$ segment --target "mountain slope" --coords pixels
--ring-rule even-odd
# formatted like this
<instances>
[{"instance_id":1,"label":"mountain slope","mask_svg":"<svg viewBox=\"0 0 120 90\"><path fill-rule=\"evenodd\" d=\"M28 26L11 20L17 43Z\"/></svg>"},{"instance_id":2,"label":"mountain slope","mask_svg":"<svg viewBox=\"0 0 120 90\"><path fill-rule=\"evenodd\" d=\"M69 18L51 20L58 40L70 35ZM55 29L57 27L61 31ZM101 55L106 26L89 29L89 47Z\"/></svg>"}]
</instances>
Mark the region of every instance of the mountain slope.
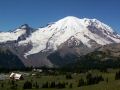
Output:
<instances>
[{"instance_id":1,"label":"mountain slope","mask_svg":"<svg viewBox=\"0 0 120 90\"><path fill-rule=\"evenodd\" d=\"M23 41L19 42L19 45L21 45L25 44L29 42L32 42L33 47L29 52L25 53L25 56L40 52L40 51L49 50L57 50L57 49L61 44L65 42L72 37L73 37L77 39L76 44L79 44L81 42L88 47L92 47L91 43L96 43L102 45L104 45L112 43L119 43L120 41L120 36L117 34L108 26L95 19L89 19L83 18L85 19L79 19L75 17L69 16L70 17L66 17L52 24L48 25L48 26L43 28L39 28L36 32L32 33L31 37L30 37Z\"/></svg>"},{"instance_id":2,"label":"mountain slope","mask_svg":"<svg viewBox=\"0 0 120 90\"><path fill-rule=\"evenodd\" d=\"M100 69L113 68L120 68L120 44L108 44L110 45L106 45L102 46L94 51L87 54L79 57L77 59L76 57L76 62L70 64L68 64L73 66L70 68L84 69L94 69L92 68L98 69L96 68Z\"/></svg>"},{"instance_id":3,"label":"mountain slope","mask_svg":"<svg viewBox=\"0 0 120 90\"><path fill-rule=\"evenodd\" d=\"M113 43L119 43L120 41L120 35L119 35L110 27L96 19L88 19L86 18L80 19L76 17L70 16L69 16L48 25L46 27L40 28L34 31L31 31L32 29L25 28L29 26L27 25L23 26L12 33L8 32L9 34L7 38L6 37L7 34L0 34L1 39L0 42L1 45L6 45L4 46L9 47L10 50L20 58L25 65L26 66L49 66L51 67L56 66L60 66L68 63L73 62L73 59L79 56L84 55L88 53L93 51L99 47L100 47L103 45L105 45ZM13 42L10 44L6 44L6 42L10 42L9 41ZM30 30L31 32L26 34L27 30L28 32ZM19 35L17 34L15 33L19 33ZM14 37L15 35L15 39Z\"/></svg>"},{"instance_id":4,"label":"mountain slope","mask_svg":"<svg viewBox=\"0 0 120 90\"><path fill-rule=\"evenodd\" d=\"M18 57L19 56L14 55L10 50L4 48L0 48L0 70L1 68L14 69L20 69L26 67L24 65Z\"/></svg>"}]
</instances>

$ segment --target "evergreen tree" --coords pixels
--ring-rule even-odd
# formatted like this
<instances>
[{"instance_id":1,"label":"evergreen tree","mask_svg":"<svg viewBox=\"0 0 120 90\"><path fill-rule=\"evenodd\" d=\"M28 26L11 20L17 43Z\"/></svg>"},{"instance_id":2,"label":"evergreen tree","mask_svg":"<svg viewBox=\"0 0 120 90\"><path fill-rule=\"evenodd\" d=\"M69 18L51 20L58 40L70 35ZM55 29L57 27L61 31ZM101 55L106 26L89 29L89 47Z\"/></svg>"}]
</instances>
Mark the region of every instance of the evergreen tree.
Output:
<instances>
[{"instance_id":1,"label":"evergreen tree","mask_svg":"<svg viewBox=\"0 0 120 90\"><path fill-rule=\"evenodd\" d=\"M83 86L85 85L85 81L81 78L78 83L78 87Z\"/></svg>"},{"instance_id":2,"label":"evergreen tree","mask_svg":"<svg viewBox=\"0 0 120 90\"><path fill-rule=\"evenodd\" d=\"M119 80L120 78L120 71L119 71L117 72L116 72L115 76L115 80Z\"/></svg>"},{"instance_id":3,"label":"evergreen tree","mask_svg":"<svg viewBox=\"0 0 120 90\"><path fill-rule=\"evenodd\" d=\"M43 84L42 87L43 88L49 88L49 83L47 82Z\"/></svg>"},{"instance_id":4,"label":"evergreen tree","mask_svg":"<svg viewBox=\"0 0 120 90\"><path fill-rule=\"evenodd\" d=\"M60 88L65 88L65 83L63 82L64 83L59 82L56 86L56 88L62 89Z\"/></svg>"},{"instance_id":5,"label":"evergreen tree","mask_svg":"<svg viewBox=\"0 0 120 90\"><path fill-rule=\"evenodd\" d=\"M1 88L5 87L4 86L4 83L1 83Z\"/></svg>"},{"instance_id":6,"label":"evergreen tree","mask_svg":"<svg viewBox=\"0 0 120 90\"><path fill-rule=\"evenodd\" d=\"M70 82L69 88L72 88L73 86L72 82L71 84Z\"/></svg>"},{"instance_id":7,"label":"evergreen tree","mask_svg":"<svg viewBox=\"0 0 120 90\"><path fill-rule=\"evenodd\" d=\"M72 79L72 75L71 74L67 74L66 77L66 79Z\"/></svg>"},{"instance_id":8,"label":"evergreen tree","mask_svg":"<svg viewBox=\"0 0 120 90\"><path fill-rule=\"evenodd\" d=\"M35 88L38 89L39 87L38 83L36 81L35 83Z\"/></svg>"},{"instance_id":9,"label":"evergreen tree","mask_svg":"<svg viewBox=\"0 0 120 90\"><path fill-rule=\"evenodd\" d=\"M55 82L53 82L55 81L51 82L50 87L51 88L55 88L56 86Z\"/></svg>"},{"instance_id":10,"label":"evergreen tree","mask_svg":"<svg viewBox=\"0 0 120 90\"><path fill-rule=\"evenodd\" d=\"M87 85L98 84L99 82L104 80L102 76L93 76L89 74L89 75L86 76L86 79L87 83L86 81Z\"/></svg>"}]
</instances>

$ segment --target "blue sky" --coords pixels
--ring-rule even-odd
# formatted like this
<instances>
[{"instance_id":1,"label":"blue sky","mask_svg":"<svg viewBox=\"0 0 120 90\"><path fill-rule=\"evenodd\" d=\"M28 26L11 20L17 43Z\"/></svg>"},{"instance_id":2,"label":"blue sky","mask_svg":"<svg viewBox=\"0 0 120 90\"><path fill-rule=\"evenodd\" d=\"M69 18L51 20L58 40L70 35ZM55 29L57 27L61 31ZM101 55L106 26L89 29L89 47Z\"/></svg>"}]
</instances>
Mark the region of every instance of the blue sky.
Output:
<instances>
[{"instance_id":1,"label":"blue sky","mask_svg":"<svg viewBox=\"0 0 120 90\"><path fill-rule=\"evenodd\" d=\"M120 0L0 0L0 31L6 31L14 29L20 26L21 25L26 23L35 28L37 28L46 25L47 23L56 21L64 17L69 16L75 16L79 18L85 18L83 17L90 18L95 18L107 24L113 28L115 30L120 33Z\"/></svg>"}]
</instances>

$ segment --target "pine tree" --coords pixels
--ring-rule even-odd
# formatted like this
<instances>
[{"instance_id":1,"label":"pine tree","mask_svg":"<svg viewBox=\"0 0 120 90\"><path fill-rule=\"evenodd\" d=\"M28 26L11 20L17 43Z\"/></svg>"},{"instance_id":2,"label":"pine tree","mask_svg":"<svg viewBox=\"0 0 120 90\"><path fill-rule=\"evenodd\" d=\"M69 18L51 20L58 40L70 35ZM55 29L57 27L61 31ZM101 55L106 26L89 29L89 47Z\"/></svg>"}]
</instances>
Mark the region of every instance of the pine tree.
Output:
<instances>
[{"instance_id":1,"label":"pine tree","mask_svg":"<svg viewBox=\"0 0 120 90\"><path fill-rule=\"evenodd\" d=\"M70 82L69 88L72 88L73 86L72 82L71 84Z\"/></svg>"},{"instance_id":2,"label":"pine tree","mask_svg":"<svg viewBox=\"0 0 120 90\"><path fill-rule=\"evenodd\" d=\"M115 80L119 80L120 78L120 71L119 71L117 72L116 72L115 76Z\"/></svg>"},{"instance_id":3,"label":"pine tree","mask_svg":"<svg viewBox=\"0 0 120 90\"><path fill-rule=\"evenodd\" d=\"M43 84L42 87L43 88L49 88L49 83L47 82Z\"/></svg>"},{"instance_id":4,"label":"pine tree","mask_svg":"<svg viewBox=\"0 0 120 90\"><path fill-rule=\"evenodd\" d=\"M72 75L71 74L67 74L66 77L66 79L72 79Z\"/></svg>"},{"instance_id":5,"label":"pine tree","mask_svg":"<svg viewBox=\"0 0 120 90\"><path fill-rule=\"evenodd\" d=\"M85 81L81 78L78 83L78 87L83 86L85 85Z\"/></svg>"},{"instance_id":6,"label":"pine tree","mask_svg":"<svg viewBox=\"0 0 120 90\"><path fill-rule=\"evenodd\" d=\"M38 89L39 87L38 83L36 82L35 84L35 88Z\"/></svg>"},{"instance_id":7,"label":"pine tree","mask_svg":"<svg viewBox=\"0 0 120 90\"><path fill-rule=\"evenodd\" d=\"M4 83L1 83L1 88L5 87L4 86Z\"/></svg>"},{"instance_id":8,"label":"pine tree","mask_svg":"<svg viewBox=\"0 0 120 90\"><path fill-rule=\"evenodd\" d=\"M54 81L50 83L50 88L55 88L56 86L55 82Z\"/></svg>"}]
</instances>

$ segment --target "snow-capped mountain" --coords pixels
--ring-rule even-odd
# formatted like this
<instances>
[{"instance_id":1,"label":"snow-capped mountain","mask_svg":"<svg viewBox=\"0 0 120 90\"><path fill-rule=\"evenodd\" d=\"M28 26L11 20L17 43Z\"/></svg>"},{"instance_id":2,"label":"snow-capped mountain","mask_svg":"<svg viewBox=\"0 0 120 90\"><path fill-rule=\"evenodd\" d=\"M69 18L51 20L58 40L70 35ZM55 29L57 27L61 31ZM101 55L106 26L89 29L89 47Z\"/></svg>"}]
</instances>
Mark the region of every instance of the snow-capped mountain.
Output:
<instances>
[{"instance_id":1,"label":"snow-capped mountain","mask_svg":"<svg viewBox=\"0 0 120 90\"><path fill-rule=\"evenodd\" d=\"M28 37L33 31L33 29L26 24L22 25L18 28L16 30L9 32L0 32L0 43L11 42L9 41L13 42L11 41L15 41Z\"/></svg>"},{"instance_id":2,"label":"snow-capped mountain","mask_svg":"<svg viewBox=\"0 0 120 90\"><path fill-rule=\"evenodd\" d=\"M56 64L56 62L54 63L55 60L52 60L58 58L56 56L58 55L59 58L65 57L70 55L72 56L84 54L89 52L102 45L104 45L114 43L120 43L120 35L119 35L110 27L96 19L88 19L86 18L80 19L76 17L70 16L69 16L50 24L45 27L41 28L39 28L33 32L31 28L27 25L26 24L21 26L20 28L12 32L1 32L0 35L0 43L4 43L8 41L12 41L16 40L17 41L16 43L12 45L12 49L11 50L19 56L25 64L27 66L39 66L43 65L52 66ZM27 30L28 31L30 30L29 34L26 35ZM64 59L61 61L68 62L70 61L64 61ZM55 58L51 58L51 56L53 57L54 55ZM62 62L57 60L56 60L58 62ZM24 39L23 37L24 35ZM58 54L59 52L59 56Z\"/></svg>"},{"instance_id":3,"label":"snow-capped mountain","mask_svg":"<svg viewBox=\"0 0 120 90\"><path fill-rule=\"evenodd\" d=\"M32 35L25 40L19 42L19 45L23 45L29 42L32 42L33 47L29 52L25 53L25 56L37 53L41 51L50 50L57 50L57 49L61 44L65 42L72 37L75 37L73 38L77 39L76 44L79 44L81 42L88 47L92 47L92 46L89 41L92 40L98 44L103 45L109 44L112 43L119 43L120 41L120 36L113 31L110 27L95 19L86 19L88 18L80 19L75 17L69 16L68 16L52 24L48 25L48 26L43 28L39 28L36 32L32 33Z\"/></svg>"}]
</instances>

